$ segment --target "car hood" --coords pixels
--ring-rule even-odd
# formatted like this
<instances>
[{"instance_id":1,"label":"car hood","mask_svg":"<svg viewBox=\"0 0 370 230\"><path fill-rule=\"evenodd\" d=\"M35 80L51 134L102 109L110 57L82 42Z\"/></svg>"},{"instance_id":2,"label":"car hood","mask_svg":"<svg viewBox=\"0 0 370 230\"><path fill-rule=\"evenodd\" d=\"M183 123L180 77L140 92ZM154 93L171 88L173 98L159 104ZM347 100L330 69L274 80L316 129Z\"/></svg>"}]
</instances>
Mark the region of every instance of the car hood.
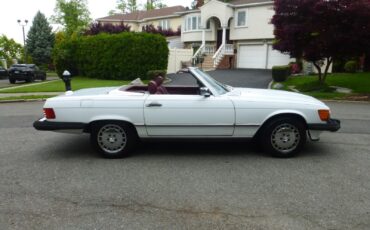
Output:
<instances>
[{"instance_id":1,"label":"car hood","mask_svg":"<svg viewBox=\"0 0 370 230\"><path fill-rule=\"evenodd\" d=\"M317 105L327 107L324 103L310 96L298 93L291 92L280 90L265 89L243 88L233 88L235 89L228 94L231 96L239 96L242 100L255 101L260 101L283 103L293 103L304 104Z\"/></svg>"}]
</instances>

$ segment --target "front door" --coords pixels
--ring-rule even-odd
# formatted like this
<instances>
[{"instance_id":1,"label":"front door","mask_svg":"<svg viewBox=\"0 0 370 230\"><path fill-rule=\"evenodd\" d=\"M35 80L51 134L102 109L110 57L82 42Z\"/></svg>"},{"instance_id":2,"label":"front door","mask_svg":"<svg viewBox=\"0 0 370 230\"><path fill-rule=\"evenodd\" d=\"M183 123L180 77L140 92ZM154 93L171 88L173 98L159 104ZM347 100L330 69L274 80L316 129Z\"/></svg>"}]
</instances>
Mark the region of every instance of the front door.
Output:
<instances>
[{"instance_id":1,"label":"front door","mask_svg":"<svg viewBox=\"0 0 370 230\"><path fill-rule=\"evenodd\" d=\"M228 97L219 96L217 97L214 96L206 97L199 95L178 95L155 94L148 97L144 105L144 113L146 129L149 136L229 136L233 135L235 119L235 113L233 104Z\"/></svg>"},{"instance_id":2,"label":"front door","mask_svg":"<svg viewBox=\"0 0 370 230\"><path fill-rule=\"evenodd\" d=\"M222 29L218 29L217 32L217 50L222 44L222 37L223 31ZM230 40L230 29L226 29L226 44L230 44L231 43Z\"/></svg>"}]
</instances>

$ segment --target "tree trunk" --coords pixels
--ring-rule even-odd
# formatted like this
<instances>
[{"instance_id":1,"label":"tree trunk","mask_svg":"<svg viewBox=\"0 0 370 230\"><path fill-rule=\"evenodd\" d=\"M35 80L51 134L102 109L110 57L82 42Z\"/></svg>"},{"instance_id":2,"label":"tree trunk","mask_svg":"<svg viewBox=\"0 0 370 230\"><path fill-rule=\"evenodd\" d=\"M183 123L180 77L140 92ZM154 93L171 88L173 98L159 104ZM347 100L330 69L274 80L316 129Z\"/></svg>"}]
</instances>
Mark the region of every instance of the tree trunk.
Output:
<instances>
[{"instance_id":1,"label":"tree trunk","mask_svg":"<svg viewBox=\"0 0 370 230\"><path fill-rule=\"evenodd\" d=\"M327 58L326 59L326 65L324 74L322 78L322 83L324 83L326 79L329 68L333 60L333 58L329 57Z\"/></svg>"},{"instance_id":2,"label":"tree trunk","mask_svg":"<svg viewBox=\"0 0 370 230\"><path fill-rule=\"evenodd\" d=\"M320 84L321 83L323 83L322 78L322 73L321 68L319 64L315 62L313 62L313 64L317 70L318 72L318 76Z\"/></svg>"}]
</instances>

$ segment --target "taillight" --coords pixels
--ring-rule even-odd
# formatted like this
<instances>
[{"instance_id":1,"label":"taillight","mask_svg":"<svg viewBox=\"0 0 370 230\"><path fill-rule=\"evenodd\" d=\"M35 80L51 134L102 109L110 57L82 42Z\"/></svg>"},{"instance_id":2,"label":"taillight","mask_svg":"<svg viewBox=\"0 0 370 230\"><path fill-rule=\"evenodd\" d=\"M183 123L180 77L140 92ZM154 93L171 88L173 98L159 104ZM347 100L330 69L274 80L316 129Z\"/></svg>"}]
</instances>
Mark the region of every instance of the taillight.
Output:
<instances>
[{"instance_id":1,"label":"taillight","mask_svg":"<svg viewBox=\"0 0 370 230\"><path fill-rule=\"evenodd\" d=\"M328 110L318 110L318 112L319 116L322 121L328 121L330 118L330 111Z\"/></svg>"},{"instance_id":2,"label":"taillight","mask_svg":"<svg viewBox=\"0 0 370 230\"><path fill-rule=\"evenodd\" d=\"M44 108L43 111L44 109L44 114L47 119L54 119L56 118L54 110L51 108Z\"/></svg>"}]
</instances>

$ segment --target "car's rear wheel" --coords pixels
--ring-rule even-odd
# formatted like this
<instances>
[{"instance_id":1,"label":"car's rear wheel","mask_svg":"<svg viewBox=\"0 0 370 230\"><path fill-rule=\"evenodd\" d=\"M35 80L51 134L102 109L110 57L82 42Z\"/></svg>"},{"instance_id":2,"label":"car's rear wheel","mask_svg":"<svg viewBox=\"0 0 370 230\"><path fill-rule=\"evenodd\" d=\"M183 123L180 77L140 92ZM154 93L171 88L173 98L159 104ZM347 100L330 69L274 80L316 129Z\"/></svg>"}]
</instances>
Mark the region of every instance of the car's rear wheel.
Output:
<instances>
[{"instance_id":1,"label":"car's rear wheel","mask_svg":"<svg viewBox=\"0 0 370 230\"><path fill-rule=\"evenodd\" d=\"M10 85L11 84L15 84L16 82L16 80L12 78L9 78Z\"/></svg>"},{"instance_id":2,"label":"car's rear wheel","mask_svg":"<svg viewBox=\"0 0 370 230\"><path fill-rule=\"evenodd\" d=\"M91 128L91 141L95 149L97 149L99 153L101 153L103 157L110 158L122 158L128 156L132 150L137 140L137 136L135 130L129 125L125 123L116 121L106 121L93 124Z\"/></svg>"},{"instance_id":3,"label":"car's rear wheel","mask_svg":"<svg viewBox=\"0 0 370 230\"><path fill-rule=\"evenodd\" d=\"M269 122L265 127L260 138L262 146L266 152L270 153L274 157L286 158L295 156L300 152L304 145L306 141L306 131L304 122L299 119L293 118L282 118L278 119L275 119Z\"/></svg>"}]
</instances>

